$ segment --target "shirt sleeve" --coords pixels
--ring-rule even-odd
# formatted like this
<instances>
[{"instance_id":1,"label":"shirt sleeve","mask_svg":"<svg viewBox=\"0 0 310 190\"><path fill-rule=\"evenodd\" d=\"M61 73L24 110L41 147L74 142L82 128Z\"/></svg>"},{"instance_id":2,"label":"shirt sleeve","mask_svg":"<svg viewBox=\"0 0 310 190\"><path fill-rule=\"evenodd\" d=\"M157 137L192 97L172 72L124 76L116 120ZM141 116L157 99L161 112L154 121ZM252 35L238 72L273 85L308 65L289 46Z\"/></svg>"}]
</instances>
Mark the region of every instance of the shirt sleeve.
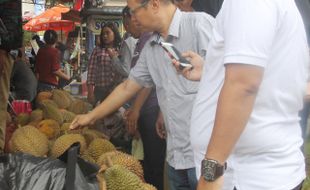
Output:
<instances>
[{"instance_id":1,"label":"shirt sleeve","mask_svg":"<svg viewBox=\"0 0 310 190\"><path fill-rule=\"evenodd\" d=\"M88 69L87 80L87 84L91 84L94 85L95 83L96 73L97 67L96 62L97 50L98 52L97 48L95 48L92 53L89 61Z\"/></svg>"},{"instance_id":2,"label":"shirt sleeve","mask_svg":"<svg viewBox=\"0 0 310 190\"><path fill-rule=\"evenodd\" d=\"M129 73L130 67L130 62L132 58L130 50L127 44L124 41L123 45L120 50L120 56L118 57L113 57L111 60L112 65L118 73L125 77L127 77Z\"/></svg>"},{"instance_id":3,"label":"shirt sleeve","mask_svg":"<svg viewBox=\"0 0 310 190\"><path fill-rule=\"evenodd\" d=\"M206 57L208 47L210 40L212 36L212 30L214 26L215 22L215 19L210 15L204 13L203 12L201 17L200 15L198 22L196 22L196 26L197 30L195 30L196 32L197 40L196 44L198 45L198 51L197 53L205 59Z\"/></svg>"},{"instance_id":4,"label":"shirt sleeve","mask_svg":"<svg viewBox=\"0 0 310 190\"><path fill-rule=\"evenodd\" d=\"M154 86L154 84L148 69L147 62L147 52L150 47L147 43L142 50L138 60L136 64L131 70L128 78L131 80L133 80L143 87L149 88Z\"/></svg>"},{"instance_id":5,"label":"shirt sleeve","mask_svg":"<svg viewBox=\"0 0 310 190\"><path fill-rule=\"evenodd\" d=\"M223 26L225 45L224 64L231 63L248 64L265 67L269 56L272 43L276 34L278 14L273 7L272 2L268 1L254 0L249 1L237 0L232 3L232 1L228 1L229 5L224 7L229 9L222 12L227 14L224 15Z\"/></svg>"}]
</instances>

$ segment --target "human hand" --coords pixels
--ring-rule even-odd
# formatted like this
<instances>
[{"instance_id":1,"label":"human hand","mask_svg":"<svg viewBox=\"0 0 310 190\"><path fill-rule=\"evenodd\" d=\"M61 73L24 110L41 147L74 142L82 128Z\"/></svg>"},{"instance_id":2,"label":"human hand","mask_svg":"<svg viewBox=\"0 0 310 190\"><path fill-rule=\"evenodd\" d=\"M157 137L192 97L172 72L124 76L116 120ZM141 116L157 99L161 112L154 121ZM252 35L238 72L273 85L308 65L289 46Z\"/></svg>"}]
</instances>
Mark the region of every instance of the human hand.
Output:
<instances>
[{"instance_id":1,"label":"human hand","mask_svg":"<svg viewBox=\"0 0 310 190\"><path fill-rule=\"evenodd\" d=\"M134 135L136 133L137 127L137 122L139 118L140 114L140 112L134 109L128 109L128 111L126 113L125 123L126 123L128 133L132 135Z\"/></svg>"},{"instance_id":2,"label":"human hand","mask_svg":"<svg viewBox=\"0 0 310 190\"><path fill-rule=\"evenodd\" d=\"M158 116L155 126L156 124L156 131L158 135L160 138L165 139L166 137L166 130L164 125L164 121L162 113L160 112L158 115Z\"/></svg>"},{"instance_id":3,"label":"human hand","mask_svg":"<svg viewBox=\"0 0 310 190\"><path fill-rule=\"evenodd\" d=\"M90 125L93 125L95 122L95 120L93 116L92 117L92 112L89 112L91 113L81 115L77 115L73 121L72 122L69 128L72 130L75 129L83 127Z\"/></svg>"},{"instance_id":4,"label":"human hand","mask_svg":"<svg viewBox=\"0 0 310 190\"><path fill-rule=\"evenodd\" d=\"M221 190L223 185L224 177L222 176L215 180L216 181L210 182L207 181L202 177L201 176L198 182L197 189L195 190Z\"/></svg>"},{"instance_id":5,"label":"human hand","mask_svg":"<svg viewBox=\"0 0 310 190\"><path fill-rule=\"evenodd\" d=\"M109 55L111 58L116 57L118 56L118 52L115 50L111 48L108 48L107 51Z\"/></svg>"},{"instance_id":6,"label":"human hand","mask_svg":"<svg viewBox=\"0 0 310 190\"><path fill-rule=\"evenodd\" d=\"M180 74L181 72L183 76L189 80L195 81L199 81L201 79L203 68L204 61L202 57L196 53L192 52L193 51L183 52L182 56L188 59L193 66L194 67L188 68L180 69L180 62L174 59L173 58L172 62L176 69Z\"/></svg>"}]
</instances>

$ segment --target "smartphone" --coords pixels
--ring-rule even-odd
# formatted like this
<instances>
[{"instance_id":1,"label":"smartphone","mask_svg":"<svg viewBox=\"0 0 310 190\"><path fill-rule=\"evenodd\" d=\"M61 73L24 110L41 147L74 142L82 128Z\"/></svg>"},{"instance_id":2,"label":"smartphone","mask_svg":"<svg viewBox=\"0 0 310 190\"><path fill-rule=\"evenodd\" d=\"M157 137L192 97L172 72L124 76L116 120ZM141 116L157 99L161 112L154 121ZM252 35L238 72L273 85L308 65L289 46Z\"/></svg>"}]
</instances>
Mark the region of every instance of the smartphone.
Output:
<instances>
[{"instance_id":1,"label":"smartphone","mask_svg":"<svg viewBox=\"0 0 310 190\"><path fill-rule=\"evenodd\" d=\"M173 58L180 62L180 69L188 68L192 68L194 66L192 65L191 65L189 61L184 58L185 57L181 56L181 54L173 45L173 44L166 42L160 42L161 47L163 47L166 52L170 54Z\"/></svg>"}]
</instances>

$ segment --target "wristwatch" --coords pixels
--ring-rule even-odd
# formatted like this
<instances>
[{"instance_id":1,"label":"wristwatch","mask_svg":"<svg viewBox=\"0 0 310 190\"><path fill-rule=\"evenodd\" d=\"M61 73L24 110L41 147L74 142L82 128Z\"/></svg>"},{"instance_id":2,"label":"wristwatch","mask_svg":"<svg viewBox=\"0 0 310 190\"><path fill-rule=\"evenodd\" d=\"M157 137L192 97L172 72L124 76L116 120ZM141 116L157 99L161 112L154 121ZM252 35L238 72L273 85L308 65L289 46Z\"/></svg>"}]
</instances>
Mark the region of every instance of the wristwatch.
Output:
<instances>
[{"instance_id":1,"label":"wristwatch","mask_svg":"<svg viewBox=\"0 0 310 190\"><path fill-rule=\"evenodd\" d=\"M215 160L206 158L201 162L201 175L206 181L211 182L215 181L217 178L223 175L225 170L227 166L227 164L222 165Z\"/></svg>"}]
</instances>

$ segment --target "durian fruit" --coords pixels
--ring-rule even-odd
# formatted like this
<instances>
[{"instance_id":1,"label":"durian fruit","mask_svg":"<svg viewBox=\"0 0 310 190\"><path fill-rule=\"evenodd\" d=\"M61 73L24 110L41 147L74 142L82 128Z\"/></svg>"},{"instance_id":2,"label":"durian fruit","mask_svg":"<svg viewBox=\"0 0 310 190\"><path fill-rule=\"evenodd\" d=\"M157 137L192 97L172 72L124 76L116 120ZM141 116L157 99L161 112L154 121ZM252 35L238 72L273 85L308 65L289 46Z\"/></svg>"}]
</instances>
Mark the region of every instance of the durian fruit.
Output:
<instances>
[{"instance_id":1,"label":"durian fruit","mask_svg":"<svg viewBox=\"0 0 310 190\"><path fill-rule=\"evenodd\" d=\"M32 121L27 124L27 125L34 126L32 127L37 127L38 125L41 121Z\"/></svg>"},{"instance_id":2,"label":"durian fruit","mask_svg":"<svg viewBox=\"0 0 310 190\"><path fill-rule=\"evenodd\" d=\"M48 103L43 103L42 106L43 113L44 119L52 119L58 122L60 126L63 122L63 118L58 108L55 107Z\"/></svg>"},{"instance_id":3,"label":"durian fruit","mask_svg":"<svg viewBox=\"0 0 310 190\"><path fill-rule=\"evenodd\" d=\"M85 160L94 164L97 164L95 160L93 159L91 155L90 156L87 150L81 155L81 158Z\"/></svg>"},{"instance_id":4,"label":"durian fruit","mask_svg":"<svg viewBox=\"0 0 310 190\"><path fill-rule=\"evenodd\" d=\"M139 177L132 173L130 171L123 167L119 165L113 165L113 166L107 169L103 174L106 184L107 190L145 190L142 182Z\"/></svg>"},{"instance_id":5,"label":"durian fruit","mask_svg":"<svg viewBox=\"0 0 310 190\"><path fill-rule=\"evenodd\" d=\"M61 130L60 133L61 135L66 134L79 134L83 135L82 134L83 129L78 129L70 130L69 128L71 124L72 123L63 123L60 130ZM84 137L85 139L85 136ZM88 146L88 143L87 144Z\"/></svg>"},{"instance_id":6,"label":"durian fruit","mask_svg":"<svg viewBox=\"0 0 310 190\"><path fill-rule=\"evenodd\" d=\"M71 123L76 116L73 112L68 111L64 109L61 109L60 112L62 115L64 124L65 123Z\"/></svg>"},{"instance_id":7,"label":"durian fruit","mask_svg":"<svg viewBox=\"0 0 310 190\"><path fill-rule=\"evenodd\" d=\"M40 92L37 94L35 102L36 102L36 105L38 105L44 100L51 99L52 95L52 94L51 92L43 91L44 92Z\"/></svg>"},{"instance_id":8,"label":"durian fruit","mask_svg":"<svg viewBox=\"0 0 310 190\"><path fill-rule=\"evenodd\" d=\"M85 138L86 139L86 143L89 145L94 139L99 138L108 139L108 137L101 132L97 130L94 129L84 128L83 127L82 134Z\"/></svg>"},{"instance_id":9,"label":"durian fruit","mask_svg":"<svg viewBox=\"0 0 310 190\"><path fill-rule=\"evenodd\" d=\"M30 115L30 122L39 121L43 120L43 111L40 109L35 109L37 110L33 110Z\"/></svg>"},{"instance_id":10,"label":"durian fruit","mask_svg":"<svg viewBox=\"0 0 310 190\"><path fill-rule=\"evenodd\" d=\"M49 150L51 150L55 142L55 140L49 140L48 142Z\"/></svg>"},{"instance_id":11,"label":"durian fruit","mask_svg":"<svg viewBox=\"0 0 310 190\"><path fill-rule=\"evenodd\" d=\"M68 110L76 114L83 114L88 113L89 109L87 104L84 101L77 99L73 101L69 107Z\"/></svg>"},{"instance_id":12,"label":"durian fruit","mask_svg":"<svg viewBox=\"0 0 310 190\"><path fill-rule=\"evenodd\" d=\"M63 123L60 128L60 133L62 134L66 134L69 129L69 128L71 124L72 123Z\"/></svg>"},{"instance_id":13,"label":"durian fruit","mask_svg":"<svg viewBox=\"0 0 310 190\"><path fill-rule=\"evenodd\" d=\"M123 154L122 152L116 150L108 152L107 152L101 155L100 156L97 160L96 162L98 166L99 165L100 166L108 164L108 158L109 158L111 162L111 160L113 157L118 156L121 154Z\"/></svg>"},{"instance_id":14,"label":"durian fruit","mask_svg":"<svg viewBox=\"0 0 310 190\"><path fill-rule=\"evenodd\" d=\"M22 152L41 157L47 155L48 151L48 141L47 137L43 134L36 128L32 126L26 126L18 128L15 132L14 132L10 141L10 148L12 152Z\"/></svg>"},{"instance_id":15,"label":"durian fruit","mask_svg":"<svg viewBox=\"0 0 310 190\"><path fill-rule=\"evenodd\" d=\"M116 150L115 146L109 141L105 139L97 138L96 138L89 144L88 149L87 149L91 157L92 156L96 162L98 158L104 153L109 152L115 150Z\"/></svg>"},{"instance_id":16,"label":"durian fruit","mask_svg":"<svg viewBox=\"0 0 310 190\"><path fill-rule=\"evenodd\" d=\"M121 165L123 166L136 175L142 180L144 181L144 176L143 169L139 161L132 156L118 151L113 151L115 152L109 152L100 156L97 161L97 164L100 165L107 164L108 160L108 158L110 158L113 165Z\"/></svg>"},{"instance_id":17,"label":"durian fruit","mask_svg":"<svg viewBox=\"0 0 310 190\"><path fill-rule=\"evenodd\" d=\"M40 102L36 104L36 106L37 108L42 110L43 106L48 104L56 108L58 108L58 106L53 100L49 99L44 99L46 100L43 100Z\"/></svg>"},{"instance_id":18,"label":"durian fruit","mask_svg":"<svg viewBox=\"0 0 310 190\"><path fill-rule=\"evenodd\" d=\"M47 136L49 140L50 139L53 139L57 137L60 133L60 127L57 121L50 119L45 119L47 120L43 120L36 126L39 130L41 132Z\"/></svg>"},{"instance_id":19,"label":"durian fruit","mask_svg":"<svg viewBox=\"0 0 310 190\"><path fill-rule=\"evenodd\" d=\"M70 100L70 105L75 99L70 93L64 90L62 91L65 96Z\"/></svg>"},{"instance_id":20,"label":"durian fruit","mask_svg":"<svg viewBox=\"0 0 310 190\"><path fill-rule=\"evenodd\" d=\"M157 190L157 188L152 185L147 183L143 183L144 190Z\"/></svg>"},{"instance_id":21,"label":"durian fruit","mask_svg":"<svg viewBox=\"0 0 310 190\"><path fill-rule=\"evenodd\" d=\"M25 113L21 113L16 117L17 123L18 125L23 126L27 124L30 120L30 118L29 114Z\"/></svg>"},{"instance_id":22,"label":"durian fruit","mask_svg":"<svg viewBox=\"0 0 310 190\"><path fill-rule=\"evenodd\" d=\"M55 88L52 92L52 100L57 104L59 108L64 109L68 108L70 106L71 102L71 101L68 97L64 92L64 91L56 89Z\"/></svg>"},{"instance_id":23,"label":"durian fruit","mask_svg":"<svg viewBox=\"0 0 310 190\"><path fill-rule=\"evenodd\" d=\"M86 149L86 144L85 139L82 135L78 134L65 134L56 139L56 140L51 150L51 156L54 158L56 158L63 154L71 145L77 142L81 143L80 144L80 153L83 154Z\"/></svg>"}]
</instances>

